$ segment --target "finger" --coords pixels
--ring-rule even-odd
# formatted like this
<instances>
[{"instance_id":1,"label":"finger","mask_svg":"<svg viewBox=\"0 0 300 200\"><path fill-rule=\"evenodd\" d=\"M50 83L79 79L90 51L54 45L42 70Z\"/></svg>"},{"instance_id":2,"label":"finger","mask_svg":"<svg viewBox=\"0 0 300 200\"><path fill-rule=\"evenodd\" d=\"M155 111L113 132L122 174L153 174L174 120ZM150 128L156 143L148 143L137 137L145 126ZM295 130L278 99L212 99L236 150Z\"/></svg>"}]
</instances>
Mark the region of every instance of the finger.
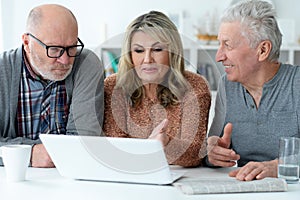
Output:
<instances>
[{"instance_id":1,"label":"finger","mask_svg":"<svg viewBox=\"0 0 300 200\"><path fill-rule=\"evenodd\" d=\"M260 163L250 162L249 163L242 167L236 175L237 180L248 181L255 179L256 175L257 176L260 172L261 174L262 168L259 164Z\"/></svg>"},{"instance_id":2,"label":"finger","mask_svg":"<svg viewBox=\"0 0 300 200\"><path fill-rule=\"evenodd\" d=\"M154 137L151 139L155 139L161 141L161 142L163 145L164 146L165 146L169 143L170 139L168 135L164 133L159 133Z\"/></svg>"},{"instance_id":3,"label":"finger","mask_svg":"<svg viewBox=\"0 0 300 200\"><path fill-rule=\"evenodd\" d=\"M161 123L156 126L153 130L154 133L156 134L160 132L163 127L164 121L161 122Z\"/></svg>"},{"instance_id":4,"label":"finger","mask_svg":"<svg viewBox=\"0 0 300 200\"><path fill-rule=\"evenodd\" d=\"M207 143L211 145L216 145L218 140L219 140L220 137L218 136L209 136L207 139Z\"/></svg>"},{"instance_id":5,"label":"finger","mask_svg":"<svg viewBox=\"0 0 300 200\"><path fill-rule=\"evenodd\" d=\"M254 168L244 179L246 180L244 181L249 181L257 179L257 176L262 173L263 173L263 169L259 168Z\"/></svg>"},{"instance_id":6,"label":"finger","mask_svg":"<svg viewBox=\"0 0 300 200\"><path fill-rule=\"evenodd\" d=\"M163 145L165 146L169 143L170 139L168 135L163 133L162 132L162 137Z\"/></svg>"},{"instance_id":7,"label":"finger","mask_svg":"<svg viewBox=\"0 0 300 200\"><path fill-rule=\"evenodd\" d=\"M219 138L218 136L211 136L207 138L207 145L209 146L213 146L217 145Z\"/></svg>"},{"instance_id":8,"label":"finger","mask_svg":"<svg viewBox=\"0 0 300 200\"><path fill-rule=\"evenodd\" d=\"M231 167L235 165L236 165L236 160L233 158L227 155L222 155L211 153L209 154L208 155L208 159L209 163L210 163L216 166L227 167ZM227 150L226 148L225 150Z\"/></svg>"},{"instance_id":9,"label":"finger","mask_svg":"<svg viewBox=\"0 0 300 200\"><path fill-rule=\"evenodd\" d=\"M227 149L219 146L215 146L214 148L207 147L211 150L206 154L210 157L214 159L225 161L235 161L240 159L240 156L237 154L231 149Z\"/></svg>"},{"instance_id":10,"label":"finger","mask_svg":"<svg viewBox=\"0 0 300 200\"><path fill-rule=\"evenodd\" d=\"M224 132L223 135L219 141L220 146L222 146L226 148L229 148L231 143L231 139L232 131L233 127L231 123L227 123L224 128Z\"/></svg>"},{"instance_id":11,"label":"finger","mask_svg":"<svg viewBox=\"0 0 300 200\"><path fill-rule=\"evenodd\" d=\"M236 165L236 162L234 161L226 161L216 160L209 158L208 159L209 163L213 164L214 166L225 167L232 167Z\"/></svg>"},{"instance_id":12,"label":"finger","mask_svg":"<svg viewBox=\"0 0 300 200\"><path fill-rule=\"evenodd\" d=\"M236 177L236 176L238 173L240 169L235 169L237 170L230 171L229 174L230 177Z\"/></svg>"},{"instance_id":13,"label":"finger","mask_svg":"<svg viewBox=\"0 0 300 200\"><path fill-rule=\"evenodd\" d=\"M168 119L165 119L161 122L162 126L161 130L162 132L165 131L167 129L168 123L169 122Z\"/></svg>"},{"instance_id":14,"label":"finger","mask_svg":"<svg viewBox=\"0 0 300 200\"><path fill-rule=\"evenodd\" d=\"M240 159L240 156L230 149L226 149L222 147L216 146L214 149L207 154L209 163L210 163L216 166L227 167L232 167L236 165L236 161Z\"/></svg>"},{"instance_id":15,"label":"finger","mask_svg":"<svg viewBox=\"0 0 300 200\"><path fill-rule=\"evenodd\" d=\"M267 177L272 177L270 176L269 176L268 172L264 170L262 171L261 172L257 174L255 178L258 180L263 179Z\"/></svg>"},{"instance_id":16,"label":"finger","mask_svg":"<svg viewBox=\"0 0 300 200\"><path fill-rule=\"evenodd\" d=\"M231 153L229 152L231 151L226 148L219 146L218 141L219 140L221 139L217 136L210 136L207 140L207 153L210 154L210 152L216 153L219 154L226 154Z\"/></svg>"},{"instance_id":17,"label":"finger","mask_svg":"<svg viewBox=\"0 0 300 200\"><path fill-rule=\"evenodd\" d=\"M279 176L277 174L278 169L277 168L277 160L274 161L276 162L271 161L263 162L264 166L262 170L256 177L256 179L262 179L266 177L275 177Z\"/></svg>"},{"instance_id":18,"label":"finger","mask_svg":"<svg viewBox=\"0 0 300 200\"><path fill-rule=\"evenodd\" d=\"M159 133L163 132L164 128L165 130L168 124L168 120L166 119L164 119L161 123L154 128L150 136L148 137L150 138L154 137Z\"/></svg>"},{"instance_id":19,"label":"finger","mask_svg":"<svg viewBox=\"0 0 300 200\"><path fill-rule=\"evenodd\" d=\"M230 160L231 157L230 156L232 150L217 146L215 146L208 152L208 156L209 156L216 159L223 160Z\"/></svg>"}]
</instances>

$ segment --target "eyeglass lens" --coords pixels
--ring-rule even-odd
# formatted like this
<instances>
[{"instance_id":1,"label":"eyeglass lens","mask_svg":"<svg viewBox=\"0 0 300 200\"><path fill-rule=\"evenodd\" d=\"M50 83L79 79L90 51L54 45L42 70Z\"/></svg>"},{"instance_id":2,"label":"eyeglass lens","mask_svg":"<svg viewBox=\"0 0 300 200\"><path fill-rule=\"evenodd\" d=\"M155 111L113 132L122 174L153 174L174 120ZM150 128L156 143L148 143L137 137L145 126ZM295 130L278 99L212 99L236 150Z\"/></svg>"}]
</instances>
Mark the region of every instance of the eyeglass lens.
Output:
<instances>
[{"instance_id":1,"label":"eyeglass lens","mask_svg":"<svg viewBox=\"0 0 300 200\"><path fill-rule=\"evenodd\" d=\"M48 46L47 52L49 57L58 57L62 56L65 50L67 51L68 56L72 57L76 57L77 56L81 53L82 48L83 47L79 45L77 46L73 46L64 48L62 47L54 47Z\"/></svg>"}]
</instances>

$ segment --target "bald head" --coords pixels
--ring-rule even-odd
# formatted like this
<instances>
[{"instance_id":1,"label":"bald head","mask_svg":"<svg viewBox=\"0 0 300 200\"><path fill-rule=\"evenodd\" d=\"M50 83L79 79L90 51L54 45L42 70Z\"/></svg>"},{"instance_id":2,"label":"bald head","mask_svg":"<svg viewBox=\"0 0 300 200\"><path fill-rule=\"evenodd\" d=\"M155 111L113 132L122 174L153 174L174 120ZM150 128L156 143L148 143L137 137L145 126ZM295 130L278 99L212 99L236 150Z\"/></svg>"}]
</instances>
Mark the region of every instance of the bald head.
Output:
<instances>
[{"instance_id":1,"label":"bald head","mask_svg":"<svg viewBox=\"0 0 300 200\"><path fill-rule=\"evenodd\" d=\"M71 11L65 7L62 6L57 4L44 4L33 8L29 14L27 21L26 30L28 32L35 34L42 31L46 34L64 34L64 33L66 29L71 30L76 32L74 33L78 33L78 28L77 21L75 17Z\"/></svg>"}]
</instances>

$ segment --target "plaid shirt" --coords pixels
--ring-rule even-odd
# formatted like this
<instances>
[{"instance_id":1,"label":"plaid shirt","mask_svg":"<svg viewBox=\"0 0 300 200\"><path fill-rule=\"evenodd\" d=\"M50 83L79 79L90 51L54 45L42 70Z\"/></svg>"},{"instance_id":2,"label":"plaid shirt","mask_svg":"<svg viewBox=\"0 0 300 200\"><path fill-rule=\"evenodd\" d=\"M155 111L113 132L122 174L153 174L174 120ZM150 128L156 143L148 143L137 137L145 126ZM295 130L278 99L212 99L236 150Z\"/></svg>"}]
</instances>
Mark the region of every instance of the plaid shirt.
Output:
<instances>
[{"instance_id":1,"label":"plaid shirt","mask_svg":"<svg viewBox=\"0 0 300 200\"><path fill-rule=\"evenodd\" d=\"M33 72L30 65L27 60L25 55L23 54L22 70L18 100L17 118L18 132L18 137L24 137L32 139L38 139L40 133L55 134L66 134L66 128L68 113L69 108L67 104L67 98L65 85L65 81L47 81L43 80Z\"/></svg>"}]
</instances>

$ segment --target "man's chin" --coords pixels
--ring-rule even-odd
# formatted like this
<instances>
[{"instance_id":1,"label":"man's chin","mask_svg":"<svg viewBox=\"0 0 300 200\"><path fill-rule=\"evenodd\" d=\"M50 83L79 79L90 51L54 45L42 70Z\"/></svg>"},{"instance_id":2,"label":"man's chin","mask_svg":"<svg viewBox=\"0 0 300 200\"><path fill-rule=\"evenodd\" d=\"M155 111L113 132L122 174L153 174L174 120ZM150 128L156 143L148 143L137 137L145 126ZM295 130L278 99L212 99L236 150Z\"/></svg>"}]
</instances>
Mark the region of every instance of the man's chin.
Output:
<instances>
[{"instance_id":1,"label":"man's chin","mask_svg":"<svg viewBox=\"0 0 300 200\"><path fill-rule=\"evenodd\" d=\"M66 73L68 74L53 74L49 76L45 77L45 79L53 81L61 81L66 79L70 73Z\"/></svg>"},{"instance_id":2,"label":"man's chin","mask_svg":"<svg viewBox=\"0 0 300 200\"><path fill-rule=\"evenodd\" d=\"M227 74L227 80L233 82L237 82L236 78L234 76Z\"/></svg>"},{"instance_id":3,"label":"man's chin","mask_svg":"<svg viewBox=\"0 0 300 200\"><path fill-rule=\"evenodd\" d=\"M71 69L70 69L64 73L60 73L52 74L53 81L61 81L67 78L70 73L71 73Z\"/></svg>"}]
</instances>

